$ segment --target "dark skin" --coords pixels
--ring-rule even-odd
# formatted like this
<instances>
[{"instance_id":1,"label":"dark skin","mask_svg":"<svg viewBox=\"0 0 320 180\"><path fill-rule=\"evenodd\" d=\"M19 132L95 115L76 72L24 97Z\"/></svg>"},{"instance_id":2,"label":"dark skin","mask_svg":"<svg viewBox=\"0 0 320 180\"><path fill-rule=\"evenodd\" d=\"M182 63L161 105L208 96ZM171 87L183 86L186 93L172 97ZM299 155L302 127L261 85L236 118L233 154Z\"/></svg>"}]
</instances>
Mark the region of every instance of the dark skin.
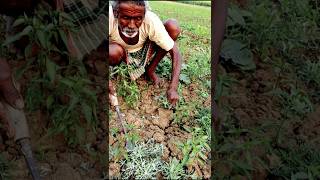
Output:
<instances>
[{"instance_id":1,"label":"dark skin","mask_svg":"<svg viewBox=\"0 0 320 180\"><path fill-rule=\"evenodd\" d=\"M213 52L212 73L213 85L212 87L215 87L216 85L217 65L218 66L219 55L221 47L221 44L223 40L225 29L227 14L227 12L228 0L219 0L217 1L213 1L213 30L214 28L213 35ZM215 101L213 101L213 120L216 131L217 130L219 126L217 108ZM214 88L213 89L214 92Z\"/></svg>"},{"instance_id":2,"label":"dark skin","mask_svg":"<svg viewBox=\"0 0 320 180\"><path fill-rule=\"evenodd\" d=\"M167 53L171 53L170 54L172 61L172 75L171 82L168 88L167 93L167 97L169 102L174 106L177 102L179 98L177 91L179 80L179 76L181 68L181 60L182 58L176 43L175 43L173 48L171 50L167 51L158 46L156 46L157 51L154 58L146 69L146 74L151 80L155 86L159 86L160 82L160 78L155 73L156 68L159 63ZM135 28L139 28L142 24L145 13L145 7L123 2L119 7L119 12L115 12L115 14L118 14L119 23L121 27ZM120 64L124 60L127 64L127 58L124 49L121 45L114 43L109 43L109 64L114 66ZM176 41L181 31L176 21L174 20L167 20L164 25L168 33L173 40ZM124 36L119 30L120 36L125 43L132 45L138 43L139 39L139 33L136 37L131 38ZM113 89L110 80L109 82L109 89Z\"/></svg>"}]
</instances>

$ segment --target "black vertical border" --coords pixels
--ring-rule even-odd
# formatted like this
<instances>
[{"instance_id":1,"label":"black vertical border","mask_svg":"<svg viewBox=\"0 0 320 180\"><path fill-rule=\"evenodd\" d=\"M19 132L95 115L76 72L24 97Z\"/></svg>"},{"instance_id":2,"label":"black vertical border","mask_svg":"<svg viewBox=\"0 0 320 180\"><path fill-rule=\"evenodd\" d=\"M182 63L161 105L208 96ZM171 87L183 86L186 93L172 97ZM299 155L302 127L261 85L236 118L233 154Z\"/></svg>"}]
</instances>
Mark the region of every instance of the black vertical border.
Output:
<instances>
[{"instance_id":1,"label":"black vertical border","mask_svg":"<svg viewBox=\"0 0 320 180\"><path fill-rule=\"evenodd\" d=\"M106 151L107 149L107 154L106 171L106 175L107 179L110 179L109 174L109 79L110 75L109 68L109 44L107 47L106 61L107 69L106 77L106 92L108 95L107 94L106 115L107 126L106 130L107 146ZM109 24L109 10L110 0L108 0L108 11L107 9L108 17L108 21L107 23ZM108 24L107 32L105 33L109 33L109 26ZM107 36L107 39L109 43L109 36Z\"/></svg>"},{"instance_id":2,"label":"black vertical border","mask_svg":"<svg viewBox=\"0 0 320 180\"><path fill-rule=\"evenodd\" d=\"M228 14L227 9L229 4L229 0L212 0L211 3L211 51L212 49L211 56L211 111L211 179L213 179L214 170L214 166L213 159L215 154L214 151L214 144L213 144L215 139L214 136L218 134L219 128L218 113L218 109L217 105L214 100L215 94L216 81L217 81L219 53L220 52L221 44L224 38L224 33L226 28L226 24L219 24L221 20L223 23L223 18L225 18L224 20L226 23ZM226 9L221 9L222 7L226 7ZM226 16L225 17L222 15L226 14ZM218 27L220 29L217 31Z\"/></svg>"}]
</instances>

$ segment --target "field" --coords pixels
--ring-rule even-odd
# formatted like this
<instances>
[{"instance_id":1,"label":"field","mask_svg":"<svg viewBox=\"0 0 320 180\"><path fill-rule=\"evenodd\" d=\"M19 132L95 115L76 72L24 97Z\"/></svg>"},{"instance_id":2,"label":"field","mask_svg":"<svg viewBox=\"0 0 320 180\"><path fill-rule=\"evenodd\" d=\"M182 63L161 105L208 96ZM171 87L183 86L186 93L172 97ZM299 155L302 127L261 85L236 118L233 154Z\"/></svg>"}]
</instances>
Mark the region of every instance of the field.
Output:
<instances>
[{"instance_id":1,"label":"field","mask_svg":"<svg viewBox=\"0 0 320 180\"><path fill-rule=\"evenodd\" d=\"M120 136L119 125L115 120L115 113L111 107L107 112L108 107L106 87L106 75L105 58L101 58L95 50L91 56L87 57L85 63L73 59L68 56L65 47L65 35L61 28L73 28L67 18L64 24L59 24L59 18L65 18L56 11L41 7L37 9L38 16L34 18L27 16L21 17L15 24L22 24L24 29L10 38L5 39L5 22L4 17L0 17L1 33L1 57L7 58L13 70L15 78L21 86L21 93L24 98L26 106L25 111L29 125L34 153L39 165L40 174L43 179L106 179L108 156L110 163L109 173L112 178L133 176L146 178L150 177L161 176L171 179L191 177L210 177L210 154L211 150L209 146L211 137L210 110L210 55L211 50L210 29L210 8L171 2L158 2L150 2L153 10L164 20L174 18L178 20L182 29L178 42L183 58L183 64L180 79L179 91L180 99L178 104L173 110L169 105L165 94L171 74L171 61L167 56L159 65L157 72L164 81L160 88L155 88L142 78L135 82L129 82L125 65L118 67L111 75L120 98L121 110L125 117L129 133L127 137ZM19 152L19 148L14 141L6 136L5 130L1 128L0 163L0 179L27 179L31 178L23 158ZM17 53L11 51L10 44L23 41L22 37L28 37L30 41L26 46L25 50ZM33 51L32 44L36 44L40 48L40 52L34 57L30 57ZM128 138L134 145L126 150L124 146L124 138ZM109 127L107 120L108 114L110 120ZM107 140L108 136L109 131L109 149ZM144 161L140 161L140 157L144 157Z\"/></svg>"},{"instance_id":2,"label":"field","mask_svg":"<svg viewBox=\"0 0 320 180\"><path fill-rule=\"evenodd\" d=\"M117 120L116 113L112 107L109 112L110 117L109 150L109 175L115 179L134 177L137 179L148 179L158 177L163 177L167 179L196 178L210 178L211 174L211 159L210 155L211 129L210 63L211 51L211 12L210 7L205 7L173 2L157 1L150 1L151 9L164 21L170 18L178 19L182 32L178 40L178 45L183 57L183 61L182 70L180 78L179 92L180 98L178 104L175 108L170 107L165 95L171 75L171 61L169 57L165 57L160 63L157 69L157 74L164 80L159 89L155 87L149 82L143 76L135 82L130 81L126 72L126 66L123 65L113 69L111 75L113 83L116 84L117 93L120 99L121 110L127 123L128 135L125 137L119 133L119 124ZM125 139L133 142L133 146L125 147Z\"/></svg>"},{"instance_id":3,"label":"field","mask_svg":"<svg viewBox=\"0 0 320 180\"><path fill-rule=\"evenodd\" d=\"M214 170L213 175L214 179L320 179L320 148L319 144L320 106L320 75L320 33L319 29L320 19L319 1L307 0L303 1L295 0L286 0L278 1L260 0L242 1L238 0L231 3L229 10L226 39L223 45L215 98L219 107L219 130L214 132L213 150L215 155L212 157Z\"/></svg>"}]
</instances>

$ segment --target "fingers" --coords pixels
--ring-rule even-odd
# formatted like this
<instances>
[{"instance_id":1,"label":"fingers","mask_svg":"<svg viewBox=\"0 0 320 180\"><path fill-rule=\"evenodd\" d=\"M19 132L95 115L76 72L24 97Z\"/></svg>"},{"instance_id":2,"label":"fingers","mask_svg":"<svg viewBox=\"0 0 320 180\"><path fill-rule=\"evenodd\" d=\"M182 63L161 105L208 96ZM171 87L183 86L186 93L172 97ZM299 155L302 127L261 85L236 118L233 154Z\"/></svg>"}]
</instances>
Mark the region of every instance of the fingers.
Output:
<instances>
[{"instance_id":1,"label":"fingers","mask_svg":"<svg viewBox=\"0 0 320 180\"><path fill-rule=\"evenodd\" d=\"M0 87L0 92L2 92L2 94L7 103L13 107L17 109L23 109L24 107L24 102L22 97L19 92L15 87L11 79L10 77L10 80L3 81Z\"/></svg>"},{"instance_id":2,"label":"fingers","mask_svg":"<svg viewBox=\"0 0 320 180\"><path fill-rule=\"evenodd\" d=\"M179 96L177 92L173 90L168 90L167 93L168 100L170 104L174 107L175 107L177 102L179 98Z\"/></svg>"},{"instance_id":3,"label":"fingers","mask_svg":"<svg viewBox=\"0 0 320 180\"><path fill-rule=\"evenodd\" d=\"M169 98L169 103L174 107L175 107L178 100L178 98L171 98L170 100Z\"/></svg>"}]
</instances>

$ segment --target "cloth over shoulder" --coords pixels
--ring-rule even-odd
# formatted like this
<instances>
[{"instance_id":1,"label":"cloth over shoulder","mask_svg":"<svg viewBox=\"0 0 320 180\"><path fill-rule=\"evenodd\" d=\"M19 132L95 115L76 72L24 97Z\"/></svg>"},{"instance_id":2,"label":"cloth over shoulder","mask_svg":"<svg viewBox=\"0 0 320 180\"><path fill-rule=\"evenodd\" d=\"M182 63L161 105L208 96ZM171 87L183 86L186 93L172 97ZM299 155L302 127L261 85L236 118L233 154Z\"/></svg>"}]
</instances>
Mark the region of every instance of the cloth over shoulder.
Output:
<instances>
[{"instance_id":1,"label":"cloth over shoulder","mask_svg":"<svg viewBox=\"0 0 320 180\"><path fill-rule=\"evenodd\" d=\"M141 49L146 41L149 39L154 42L163 49L167 51L171 50L172 49L174 45L174 41L173 40L169 35L164 26L163 23L158 16L154 13L148 10L146 12L144 20L142 23L141 27L139 29L139 40L137 44L133 45L129 45L125 43L122 39L119 34L118 23L118 21L116 17L114 17L113 10L111 5L109 5L109 41L111 42L115 42L123 46L130 53L135 52Z\"/></svg>"}]
</instances>

